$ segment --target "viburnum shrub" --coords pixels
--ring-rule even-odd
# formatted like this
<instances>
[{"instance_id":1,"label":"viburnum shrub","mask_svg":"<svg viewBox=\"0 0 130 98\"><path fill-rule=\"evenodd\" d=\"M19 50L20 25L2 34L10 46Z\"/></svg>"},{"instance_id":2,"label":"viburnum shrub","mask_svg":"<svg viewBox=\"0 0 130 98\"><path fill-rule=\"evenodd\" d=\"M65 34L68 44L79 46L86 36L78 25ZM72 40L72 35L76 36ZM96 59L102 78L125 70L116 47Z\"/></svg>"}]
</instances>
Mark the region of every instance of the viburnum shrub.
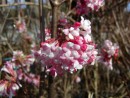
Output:
<instances>
[{"instance_id":1,"label":"viburnum shrub","mask_svg":"<svg viewBox=\"0 0 130 98\"><path fill-rule=\"evenodd\" d=\"M39 61L44 68L46 69L45 71L46 73L50 73L51 76L55 77L64 75L65 72L73 73L83 68L83 67L87 67L87 65L94 65L96 61L102 63L110 69L113 69L112 64L112 58L115 57L115 59L118 55L118 52L119 48L117 44L113 44L110 40L106 40L101 48L102 49L97 49L97 46L92 37L91 30L91 22L83 17L84 16L81 16L81 20L80 22L76 22L72 25L68 23L67 19L65 18L66 19L63 18L59 20L59 24L63 26L63 28L57 27L58 29L57 38L51 38L51 32L52 31L47 28L45 29L46 39L45 41L40 43L40 49L36 49L34 48L31 50L33 54L28 55L24 55L22 51L15 51L13 52L13 56L11 60L6 62L5 63L1 69L2 74L4 74L4 78L3 76L1 81L0 79L0 95L4 96L8 96L11 98L11 97L16 95L16 91L23 85L19 81L23 81L34 84L35 86L39 87L40 80L40 76L35 74L31 73L30 68L34 62L35 61ZM96 11L104 4L104 0L77 0L76 11L79 15L86 14L90 11L92 10L96 10ZM20 20L16 22L16 27L19 31L20 33L25 32L27 31L25 21L20 19ZM66 24L69 24L69 25L70 26L66 26ZM79 81L81 80L76 80Z\"/></svg>"},{"instance_id":2,"label":"viburnum shrub","mask_svg":"<svg viewBox=\"0 0 130 98\"><path fill-rule=\"evenodd\" d=\"M72 73L78 70L78 69L82 69L85 66L89 64L94 64L94 63L96 59L97 51L96 46L91 37L91 24L89 20L84 20L83 16L82 18L81 16L81 21L80 23L76 22L77 23L74 23L79 25L73 25L72 27L64 29L62 31L65 37L65 40L60 45L60 42L58 40L54 39L49 39L44 42L41 43L41 47L39 51L35 51L34 54L35 54L35 58L39 59L41 61L42 65L46 67L47 71L51 73L52 76L63 75L65 71Z\"/></svg>"}]
</instances>

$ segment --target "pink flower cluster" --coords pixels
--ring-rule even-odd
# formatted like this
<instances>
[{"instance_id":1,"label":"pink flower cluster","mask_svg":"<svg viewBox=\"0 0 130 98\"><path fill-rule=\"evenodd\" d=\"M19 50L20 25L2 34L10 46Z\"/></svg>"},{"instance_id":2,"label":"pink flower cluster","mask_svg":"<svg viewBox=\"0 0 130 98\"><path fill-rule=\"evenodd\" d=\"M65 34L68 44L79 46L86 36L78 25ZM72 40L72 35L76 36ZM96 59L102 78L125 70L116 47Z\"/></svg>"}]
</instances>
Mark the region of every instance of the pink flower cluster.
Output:
<instances>
[{"instance_id":1,"label":"pink flower cluster","mask_svg":"<svg viewBox=\"0 0 130 98\"><path fill-rule=\"evenodd\" d=\"M38 87L39 87L39 83L40 77L41 76L30 73L25 73L21 71L23 70L19 70L18 75L19 73L18 79L21 80L25 81L25 82L33 84Z\"/></svg>"},{"instance_id":2,"label":"pink flower cluster","mask_svg":"<svg viewBox=\"0 0 130 98\"><path fill-rule=\"evenodd\" d=\"M14 82L11 82L7 80L1 80L0 83L0 95L5 96L9 96L9 98L11 98L16 95L16 90L17 90L22 86Z\"/></svg>"},{"instance_id":3,"label":"pink flower cluster","mask_svg":"<svg viewBox=\"0 0 130 98\"><path fill-rule=\"evenodd\" d=\"M88 7L92 9L92 10L96 10L97 11L100 7L104 5L104 0L83 0L86 1Z\"/></svg>"},{"instance_id":4,"label":"pink flower cluster","mask_svg":"<svg viewBox=\"0 0 130 98\"><path fill-rule=\"evenodd\" d=\"M21 85L17 80L17 74L15 70L13 69L15 65L15 64L10 62L6 62L6 63L1 70L3 72L5 72L4 79L2 80L0 80L0 95L7 96L14 96L16 94L16 90L18 90L21 86Z\"/></svg>"},{"instance_id":5,"label":"pink flower cluster","mask_svg":"<svg viewBox=\"0 0 130 98\"><path fill-rule=\"evenodd\" d=\"M30 73L30 65L33 64L34 60L33 56L29 55L27 56L22 53L24 52L18 51L14 51L12 60L11 61L7 61L3 67L2 66L1 71L5 74L2 80L0 80L0 94L4 96L13 96L15 95L17 90L23 85L20 84L20 80L30 83L32 83L37 86L39 86L39 82L40 78L38 75L33 75L35 74Z\"/></svg>"},{"instance_id":6,"label":"pink flower cluster","mask_svg":"<svg viewBox=\"0 0 130 98\"><path fill-rule=\"evenodd\" d=\"M96 10L96 11L101 7L104 5L104 0L79 0L77 3L76 9L77 13L77 14L81 15L83 14L87 14L91 11L89 10Z\"/></svg>"},{"instance_id":7,"label":"pink flower cluster","mask_svg":"<svg viewBox=\"0 0 130 98\"><path fill-rule=\"evenodd\" d=\"M22 66L26 68L26 72L27 70L29 73L30 69L30 65L32 65L35 59L33 56L34 55L24 55L22 51L15 51L13 52L13 56L12 60L13 62L18 61L22 64L23 65ZM21 66L22 65L17 65L17 66Z\"/></svg>"},{"instance_id":8,"label":"pink flower cluster","mask_svg":"<svg viewBox=\"0 0 130 98\"><path fill-rule=\"evenodd\" d=\"M27 31L26 24L24 20L18 19L20 20L16 21L16 28L19 32L20 33L26 32Z\"/></svg>"},{"instance_id":9,"label":"pink flower cluster","mask_svg":"<svg viewBox=\"0 0 130 98\"><path fill-rule=\"evenodd\" d=\"M62 30L66 37L66 41L64 41L60 46L58 40L48 40L42 43L39 51L35 51L35 53L34 53L37 59L38 59L41 61L42 65L46 67L48 73L49 71L52 76L62 75L65 71L72 73L78 70L83 68L83 66L90 64L94 64L96 58L97 52L96 48L95 50L95 45L92 40L91 35L91 24L89 20L84 20L83 16L82 18L81 16L81 21L80 23L76 22L73 26L67 29L67 28Z\"/></svg>"},{"instance_id":10,"label":"pink flower cluster","mask_svg":"<svg viewBox=\"0 0 130 98\"><path fill-rule=\"evenodd\" d=\"M112 60L113 56L115 58L117 58L119 50L119 46L117 44L113 44L110 40L105 40L105 41L101 49L100 56L98 60L100 62L104 64L102 65L105 65L110 69L112 70L113 69L112 64Z\"/></svg>"}]
</instances>

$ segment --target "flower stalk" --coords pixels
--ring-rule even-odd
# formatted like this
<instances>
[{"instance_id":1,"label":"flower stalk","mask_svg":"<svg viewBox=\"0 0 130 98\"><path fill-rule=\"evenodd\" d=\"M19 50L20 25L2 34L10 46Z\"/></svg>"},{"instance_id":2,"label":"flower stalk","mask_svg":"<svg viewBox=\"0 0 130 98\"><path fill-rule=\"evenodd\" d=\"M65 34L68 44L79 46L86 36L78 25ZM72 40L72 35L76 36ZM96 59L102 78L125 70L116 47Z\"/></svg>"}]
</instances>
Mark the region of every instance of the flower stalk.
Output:
<instances>
[{"instance_id":1,"label":"flower stalk","mask_svg":"<svg viewBox=\"0 0 130 98\"><path fill-rule=\"evenodd\" d=\"M95 78L95 98L98 98L98 84L99 80L98 71L98 63L96 61L95 66L94 76Z\"/></svg>"},{"instance_id":2,"label":"flower stalk","mask_svg":"<svg viewBox=\"0 0 130 98\"><path fill-rule=\"evenodd\" d=\"M45 41L45 19L44 21L45 15L44 14L45 12L43 11L45 11L43 6L43 0L42 1L40 0L39 1L39 13L40 27L40 43ZM46 69L41 67L43 66L40 64L41 65L40 68L41 66L40 77L39 91L39 96L38 94L39 98L40 98L44 95L43 94L45 87L45 71ZM42 4L42 5L41 6L41 4Z\"/></svg>"}]
</instances>

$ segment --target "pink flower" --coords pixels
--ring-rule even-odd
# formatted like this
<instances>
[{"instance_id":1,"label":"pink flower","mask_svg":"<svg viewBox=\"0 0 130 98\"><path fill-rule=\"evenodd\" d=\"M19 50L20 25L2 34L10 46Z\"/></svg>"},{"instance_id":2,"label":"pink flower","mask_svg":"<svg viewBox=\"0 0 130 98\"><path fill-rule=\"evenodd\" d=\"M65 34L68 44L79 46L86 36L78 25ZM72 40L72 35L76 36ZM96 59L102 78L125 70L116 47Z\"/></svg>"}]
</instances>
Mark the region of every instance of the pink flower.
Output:
<instances>
[{"instance_id":1,"label":"pink flower","mask_svg":"<svg viewBox=\"0 0 130 98\"><path fill-rule=\"evenodd\" d=\"M75 82L78 83L82 82L81 81L81 78L78 76L75 77Z\"/></svg>"},{"instance_id":2,"label":"pink flower","mask_svg":"<svg viewBox=\"0 0 130 98\"><path fill-rule=\"evenodd\" d=\"M50 68L46 71L51 73L49 74L55 77L57 76L57 73L55 68L53 67L51 68Z\"/></svg>"},{"instance_id":3,"label":"pink flower","mask_svg":"<svg viewBox=\"0 0 130 98\"><path fill-rule=\"evenodd\" d=\"M18 20L16 23L16 27L20 33L26 32L27 31L26 24L24 20Z\"/></svg>"},{"instance_id":4,"label":"pink flower","mask_svg":"<svg viewBox=\"0 0 130 98\"><path fill-rule=\"evenodd\" d=\"M80 15L84 14L88 15L89 12L93 10L99 11L97 10L104 5L104 0L78 0L76 7L76 11L78 15Z\"/></svg>"},{"instance_id":5,"label":"pink flower","mask_svg":"<svg viewBox=\"0 0 130 98\"><path fill-rule=\"evenodd\" d=\"M47 40L51 38L51 34L50 30L46 28L45 30L45 34L46 34L45 40Z\"/></svg>"},{"instance_id":6,"label":"pink flower","mask_svg":"<svg viewBox=\"0 0 130 98\"><path fill-rule=\"evenodd\" d=\"M40 76L39 75L31 74L33 73L28 74L24 74L23 72L23 80L28 83L34 84L35 86L39 87L40 81Z\"/></svg>"},{"instance_id":7,"label":"pink flower","mask_svg":"<svg viewBox=\"0 0 130 98\"><path fill-rule=\"evenodd\" d=\"M14 65L16 65L16 67L21 67L21 63L23 67L24 66L25 67L26 65L26 70L29 71L30 71L30 65L32 65L34 63L35 59L33 55L32 54L30 55L24 55L22 51L15 51L13 52L13 56L12 61L14 62L18 62Z\"/></svg>"},{"instance_id":8,"label":"pink flower","mask_svg":"<svg viewBox=\"0 0 130 98\"><path fill-rule=\"evenodd\" d=\"M82 44L84 45L81 45L81 50L84 51L87 49L87 45L86 44Z\"/></svg>"},{"instance_id":9,"label":"pink flower","mask_svg":"<svg viewBox=\"0 0 130 98\"><path fill-rule=\"evenodd\" d=\"M91 32L91 22L88 20L84 20L84 19L81 15L81 18L80 25L81 23L80 28L81 28L86 31L90 31L88 33L89 35Z\"/></svg>"},{"instance_id":10,"label":"pink flower","mask_svg":"<svg viewBox=\"0 0 130 98\"><path fill-rule=\"evenodd\" d=\"M104 0L89 0L89 3L88 1L87 6L91 8L92 10L96 10L96 11L101 7L104 5Z\"/></svg>"},{"instance_id":11,"label":"pink flower","mask_svg":"<svg viewBox=\"0 0 130 98\"><path fill-rule=\"evenodd\" d=\"M18 83L12 82L5 80L1 80L0 83L0 95L5 96L10 96L11 97L16 95L16 91L22 86Z\"/></svg>"},{"instance_id":12,"label":"pink flower","mask_svg":"<svg viewBox=\"0 0 130 98\"><path fill-rule=\"evenodd\" d=\"M63 32L66 36L68 36L69 39L75 39L73 38L79 36L79 29L78 28L76 29L72 27L69 29L64 29Z\"/></svg>"},{"instance_id":13,"label":"pink flower","mask_svg":"<svg viewBox=\"0 0 130 98\"><path fill-rule=\"evenodd\" d=\"M117 58L118 54L119 46L117 44L113 44L110 40L106 40L105 39L104 44L102 48L100 54L100 58L99 56L98 61L102 63L110 69L112 70L113 69L112 64L112 57L113 57Z\"/></svg>"},{"instance_id":14,"label":"pink flower","mask_svg":"<svg viewBox=\"0 0 130 98\"><path fill-rule=\"evenodd\" d=\"M76 22L75 21L74 26L75 29L80 27L81 23L80 22Z\"/></svg>"},{"instance_id":15,"label":"pink flower","mask_svg":"<svg viewBox=\"0 0 130 98\"><path fill-rule=\"evenodd\" d=\"M5 77L7 80L15 82L17 78L17 74L16 71L14 69L15 68L15 64L9 61L9 62L6 62L5 65L1 68L1 71L4 71L4 72L9 73L5 75ZM10 74L8 75L8 74ZM9 75L11 75L9 76Z\"/></svg>"}]
</instances>

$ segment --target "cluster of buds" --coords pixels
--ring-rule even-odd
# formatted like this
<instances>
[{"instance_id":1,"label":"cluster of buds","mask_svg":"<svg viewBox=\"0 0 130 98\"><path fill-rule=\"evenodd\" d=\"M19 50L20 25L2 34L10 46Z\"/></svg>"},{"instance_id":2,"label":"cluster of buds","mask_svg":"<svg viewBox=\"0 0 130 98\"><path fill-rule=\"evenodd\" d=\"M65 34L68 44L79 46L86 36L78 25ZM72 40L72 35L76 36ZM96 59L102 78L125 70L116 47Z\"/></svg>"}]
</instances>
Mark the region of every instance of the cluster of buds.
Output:
<instances>
[{"instance_id":1,"label":"cluster of buds","mask_svg":"<svg viewBox=\"0 0 130 98\"><path fill-rule=\"evenodd\" d=\"M76 6L77 14L79 14L80 15L89 13L91 9L92 10L98 11L98 9L104 5L104 0L79 0L77 3L77 8Z\"/></svg>"},{"instance_id":2,"label":"cluster of buds","mask_svg":"<svg viewBox=\"0 0 130 98\"><path fill-rule=\"evenodd\" d=\"M18 90L21 86L21 85L14 82L11 82L7 80L1 80L0 83L0 95L5 96L9 96L9 98L13 98L11 97L16 95L16 90Z\"/></svg>"},{"instance_id":3,"label":"cluster of buds","mask_svg":"<svg viewBox=\"0 0 130 98\"><path fill-rule=\"evenodd\" d=\"M45 71L50 72L50 74L53 76L61 75L66 71L72 73L78 70L83 68L83 66L90 64L94 64L96 57L97 53L96 46L92 40L91 35L91 24L89 20L84 20L83 16L82 18L81 16L81 22L77 22L71 27L67 29L67 28L62 30L62 31L66 37L66 40L61 44L59 44L58 40L51 39L47 40L41 44L41 47L39 51L34 51L35 57L41 61L42 65L46 67L47 70Z\"/></svg>"},{"instance_id":4,"label":"cluster of buds","mask_svg":"<svg viewBox=\"0 0 130 98\"><path fill-rule=\"evenodd\" d=\"M113 56L115 58L117 58L119 49L119 46L117 44L113 44L110 40L105 40L105 41L102 47L100 52L100 56L98 60L99 62L104 63L102 64L108 67L108 68L112 70L113 69L112 64L112 60Z\"/></svg>"},{"instance_id":5,"label":"cluster of buds","mask_svg":"<svg viewBox=\"0 0 130 98\"><path fill-rule=\"evenodd\" d=\"M18 18L18 19L15 23L15 28L17 29L19 33L22 33L27 31L25 20L21 18L20 14Z\"/></svg>"},{"instance_id":6,"label":"cluster of buds","mask_svg":"<svg viewBox=\"0 0 130 98\"><path fill-rule=\"evenodd\" d=\"M33 56L29 55L27 56L22 53L24 52L18 51L14 51L13 56L11 61L7 61L1 69L1 70L4 75L4 78L3 76L1 81L0 79L0 94L4 96L15 96L16 92L22 85L20 84L20 80L30 83L32 83L37 86L39 86L39 78L40 80L39 76L32 74L30 74L30 65L33 64L34 60Z\"/></svg>"}]
</instances>

